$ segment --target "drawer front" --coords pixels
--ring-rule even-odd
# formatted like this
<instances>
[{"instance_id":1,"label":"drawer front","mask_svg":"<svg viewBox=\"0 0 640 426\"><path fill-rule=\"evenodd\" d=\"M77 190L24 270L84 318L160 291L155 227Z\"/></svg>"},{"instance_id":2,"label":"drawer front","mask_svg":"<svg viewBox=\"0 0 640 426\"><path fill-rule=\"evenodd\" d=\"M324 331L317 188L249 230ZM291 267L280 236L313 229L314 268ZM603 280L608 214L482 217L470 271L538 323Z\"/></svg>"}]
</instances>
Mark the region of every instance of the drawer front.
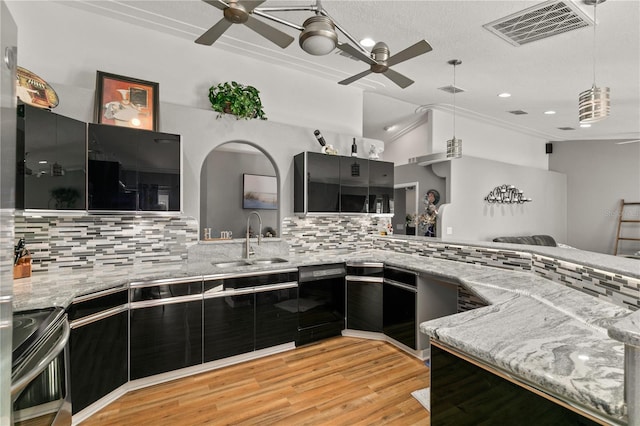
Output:
<instances>
[{"instance_id":1,"label":"drawer front","mask_svg":"<svg viewBox=\"0 0 640 426\"><path fill-rule=\"evenodd\" d=\"M73 321L106 310L128 304L128 298L126 289L113 290L106 291L79 297L71 305L68 310L68 316L70 321Z\"/></svg>"},{"instance_id":2,"label":"drawer front","mask_svg":"<svg viewBox=\"0 0 640 426\"><path fill-rule=\"evenodd\" d=\"M384 279L387 280L405 284L411 287L417 287L417 277L418 275L414 272L397 268L391 267L384 267Z\"/></svg>"},{"instance_id":3,"label":"drawer front","mask_svg":"<svg viewBox=\"0 0 640 426\"><path fill-rule=\"evenodd\" d=\"M288 271L286 272L279 272L244 276L213 279L209 280L205 278L204 287L205 292L222 285L224 289L239 289L251 287L256 287L273 284L293 282L298 282L298 275L297 271Z\"/></svg>"},{"instance_id":4,"label":"drawer front","mask_svg":"<svg viewBox=\"0 0 640 426\"><path fill-rule=\"evenodd\" d=\"M195 281L173 283L166 283L155 285L138 285L130 289L131 297L131 302L149 301L153 300L166 299L184 296L196 295L202 293L203 284L201 280L197 280Z\"/></svg>"}]
</instances>

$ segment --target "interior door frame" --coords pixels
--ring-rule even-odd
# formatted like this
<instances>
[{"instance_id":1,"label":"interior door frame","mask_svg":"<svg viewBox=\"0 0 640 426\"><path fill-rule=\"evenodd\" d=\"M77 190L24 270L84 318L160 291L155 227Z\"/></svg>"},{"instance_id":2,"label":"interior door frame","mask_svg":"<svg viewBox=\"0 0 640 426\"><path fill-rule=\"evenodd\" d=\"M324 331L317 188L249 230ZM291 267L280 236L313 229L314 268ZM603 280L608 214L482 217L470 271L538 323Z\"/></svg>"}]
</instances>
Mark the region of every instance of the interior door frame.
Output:
<instances>
[{"instance_id":1,"label":"interior door frame","mask_svg":"<svg viewBox=\"0 0 640 426\"><path fill-rule=\"evenodd\" d=\"M394 190L398 189L415 187L415 208L416 210L412 213L416 215L416 217L419 213L419 203L420 199L419 192L419 182L415 181L414 182L410 182L394 184ZM417 231L417 226L416 228L416 233ZM406 212L407 214L410 212Z\"/></svg>"}]
</instances>

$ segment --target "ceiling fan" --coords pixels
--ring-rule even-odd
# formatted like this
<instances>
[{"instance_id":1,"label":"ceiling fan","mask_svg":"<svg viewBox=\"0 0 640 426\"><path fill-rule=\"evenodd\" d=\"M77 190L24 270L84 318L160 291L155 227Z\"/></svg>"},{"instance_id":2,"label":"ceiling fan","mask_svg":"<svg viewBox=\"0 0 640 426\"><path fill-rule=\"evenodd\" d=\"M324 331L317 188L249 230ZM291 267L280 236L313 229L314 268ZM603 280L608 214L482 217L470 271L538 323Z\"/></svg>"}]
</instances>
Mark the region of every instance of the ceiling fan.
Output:
<instances>
[{"instance_id":1,"label":"ceiling fan","mask_svg":"<svg viewBox=\"0 0 640 426\"><path fill-rule=\"evenodd\" d=\"M364 71L351 77L341 81L338 83L345 85L352 83L365 76L371 73L381 73L403 89L414 83L414 81L390 68L392 66L428 52L432 50L431 46L426 40L422 40L394 55L389 57L390 51L387 45L383 42L376 43L371 52L369 57L349 44L344 43L340 43L336 46L346 53L370 65L370 69Z\"/></svg>"},{"instance_id":2,"label":"ceiling fan","mask_svg":"<svg viewBox=\"0 0 640 426\"><path fill-rule=\"evenodd\" d=\"M233 24L243 24L259 34L282 48L285 48L294 41L293 37L251 16L253 10L266 0L228 0L228 2L220 0L202 0L205 2L223 11L223 18L198 38L194 41L199 44L207 45L211 45Z\"/></svg>"}]
</instances>

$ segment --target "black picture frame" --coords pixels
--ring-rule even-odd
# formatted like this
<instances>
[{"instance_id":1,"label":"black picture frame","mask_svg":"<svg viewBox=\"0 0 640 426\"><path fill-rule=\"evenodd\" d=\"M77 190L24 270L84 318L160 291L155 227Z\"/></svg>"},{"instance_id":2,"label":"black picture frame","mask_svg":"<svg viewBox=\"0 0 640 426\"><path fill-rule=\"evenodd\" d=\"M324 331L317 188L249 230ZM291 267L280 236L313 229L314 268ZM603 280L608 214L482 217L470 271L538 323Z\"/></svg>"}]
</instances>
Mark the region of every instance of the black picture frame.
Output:
<instances>
[{"instance_id":1,"label":"black picture frame","mask_svg":"<svg viewBox=\"0 0 640 426\"><path fill-rule=\"evenodd\" d=\"M277 178L274 176L270 176L250 174L243 174L242 208L254 210L262 209L267 210L278 210L278 201Z\"/></svg>"},{"instance_id":2,"label":"black picture frame","mask_svg":"<svg viewBox=\"0 0 640 426\"><path fill-rule=\"evenodd\" d=\"M97 71L96 82L96 92L94 110L94 123L114 125L147 130L158 131L159 111L159 87L158 83L101 71Z\"/></svg>"}]
</instances>

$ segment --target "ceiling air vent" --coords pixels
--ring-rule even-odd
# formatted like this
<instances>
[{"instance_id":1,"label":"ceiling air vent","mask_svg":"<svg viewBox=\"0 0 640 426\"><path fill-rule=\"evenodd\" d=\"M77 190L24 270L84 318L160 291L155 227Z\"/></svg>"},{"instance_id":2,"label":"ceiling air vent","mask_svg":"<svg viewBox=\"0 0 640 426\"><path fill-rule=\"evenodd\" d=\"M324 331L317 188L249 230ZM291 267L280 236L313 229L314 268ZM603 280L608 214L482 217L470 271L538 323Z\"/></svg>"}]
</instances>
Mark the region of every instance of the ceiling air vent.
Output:
<instances>
[{"instance_id":1,"label":"ceiling air vent","mask_svg":"<svg viewBox=\"0 0 640 426\"><path fill-rule=\"evenodd\" d=\"M521 110L515 110L511 111L507 111L510 113L516 115L524 115L528 114L528 112Z\"/></svg>"},{"instance_id":2,"label":"ceiling air vent","mask_svg":"<svg viewBox=\"0 0 640 426\"><path fill-rule=\"evenodd\" d=\"M484 25L483 27L515 46L520 46L535 41L550 37L577 29L594 25L592 19L583 12L572 1L563 1L551 0L532 7Z\"/></svg>"},{"instance_id":3,"label":"ceiling air vent","mask_svg":"<svg viewBox=\"0 0 640 426\"><path fill-rule=\"evenodd\" d=\"M568 131L572 130L576 130L575 128L569 127L558 127L559 130Z\"/></svg>"},{"instance_id":4,"label":"ceiling air vent","mask_svg":"<svg viewBox=\"0 0 640 426\"><path fill-rule=\"evenodd\" d=\"M456 86L450 85L448 86L446 86L438 88L438 89L446 92L451 94L465 92L466 90Z\"/></svg>"}]
</instances>

